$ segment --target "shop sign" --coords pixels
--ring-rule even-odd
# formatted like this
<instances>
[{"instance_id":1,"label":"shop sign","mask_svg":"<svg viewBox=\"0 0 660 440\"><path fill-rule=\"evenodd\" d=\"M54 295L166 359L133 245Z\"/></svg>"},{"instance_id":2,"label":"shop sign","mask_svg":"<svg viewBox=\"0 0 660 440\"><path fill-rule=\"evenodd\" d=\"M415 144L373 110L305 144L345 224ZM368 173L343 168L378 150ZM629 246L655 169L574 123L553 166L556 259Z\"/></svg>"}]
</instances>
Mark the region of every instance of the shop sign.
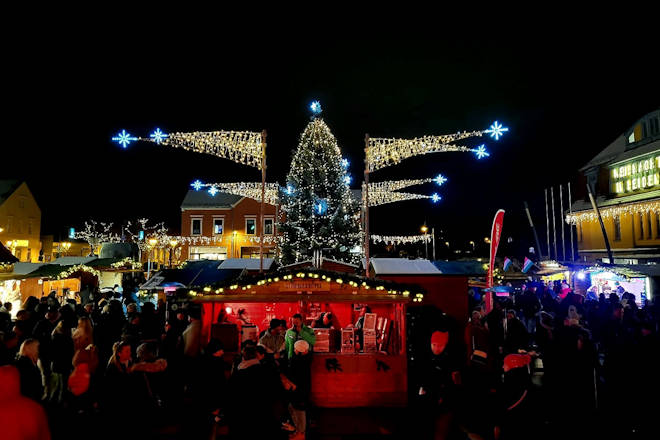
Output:
<instances>
[{"instance_id":1,"label":"shop sign","mask_svg":"<svg viewBox=\"0 0 660 440\"><path fill-rule=\"evenodd\" d=\"M314 280L295 280L293 281L285 281L280 284L280 291L297 292L322 291L328 291L329 287L328 283L324 281Z\"/></svg>"},{"instance_id":2,"label":"shop sign","mask_svg":"<svg viewBox=\"0 0 660 440\"><path fill-rule=\"evenodd\" d=\"M617 195L623 195L631 193L649 191L660 186L660 154L639 157L631 161L623 162L611 167L611 191Z\"/></svg>"}]
</instances>

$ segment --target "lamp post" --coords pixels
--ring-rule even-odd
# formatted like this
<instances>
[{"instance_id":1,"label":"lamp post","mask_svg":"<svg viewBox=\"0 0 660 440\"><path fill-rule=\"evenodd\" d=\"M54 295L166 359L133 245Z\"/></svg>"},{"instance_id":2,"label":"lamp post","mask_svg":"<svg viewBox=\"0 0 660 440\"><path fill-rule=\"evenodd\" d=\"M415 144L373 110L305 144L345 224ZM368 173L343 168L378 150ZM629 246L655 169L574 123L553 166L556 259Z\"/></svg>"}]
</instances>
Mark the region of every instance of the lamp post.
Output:
<instances>
[{"instance_id":1,"label":"lamp post","mask_svg":"<svg viewBox=\"0 0 660 440\"><path fill-rule=\"evenodd\" d=\"M428 228L425 223L420 229L423 234L424 234L425 238L424 237L425 249L425 258L428 259L428 241L426 237L428 230Z\"/></svg>"},{"instance_id":2,"label":"lamp post","mask_svg":"<svg viewBox=\"0 0 660 440\"><path fill-rule=\"evenodd\" d=\"M148 243L150 247L148 254L148 269L147 280L150 279L151 265L151 253L156 244L157 244L158 240L154 238L148 239Z\"/></svg>"},{"instance_id":3,"label":"lamp post","mask_svg":"<svg viewBox=\"0 0 660 440\"><path fill-rule=\"evenodd\" d=\"M178 241L173 239L169 241L170 247L169 264L170 270L172 267L172 255L176 246L178 245Z\"/></svg>"}]
</instances>

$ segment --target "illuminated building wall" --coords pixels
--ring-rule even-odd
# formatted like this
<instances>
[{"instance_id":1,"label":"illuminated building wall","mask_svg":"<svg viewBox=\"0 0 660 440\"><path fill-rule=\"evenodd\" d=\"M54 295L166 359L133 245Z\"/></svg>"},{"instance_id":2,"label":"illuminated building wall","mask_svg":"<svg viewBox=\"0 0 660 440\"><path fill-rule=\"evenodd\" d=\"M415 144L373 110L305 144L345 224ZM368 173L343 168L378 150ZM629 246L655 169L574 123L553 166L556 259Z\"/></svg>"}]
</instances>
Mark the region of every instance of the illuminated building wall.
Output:
<instances>
[{"instance_id":1,"label":"illuminated building wall","mask_svg":"<svg viewBox=\"0 0 660 440\"><path fill-rule=\"evenodd\" d=\"M41 245L40 239L41 221L41 211L26 183L16 181L0 180L0 241L22 262L38 262Z\"/></svg>"}]
</instances>

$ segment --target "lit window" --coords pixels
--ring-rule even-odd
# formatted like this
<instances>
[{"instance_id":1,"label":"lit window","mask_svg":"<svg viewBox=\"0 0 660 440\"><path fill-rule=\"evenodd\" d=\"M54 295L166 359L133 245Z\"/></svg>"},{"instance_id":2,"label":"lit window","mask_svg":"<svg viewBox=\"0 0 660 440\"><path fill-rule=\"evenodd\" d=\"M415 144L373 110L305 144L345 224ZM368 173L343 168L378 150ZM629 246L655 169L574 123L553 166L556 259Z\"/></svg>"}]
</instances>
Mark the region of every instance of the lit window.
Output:
<instances>
[{"instance_id":1,"label":"lit window","mask_svg":"<svg viewBox=\"0 0 660 440\"><path fill-rule=\"evenodd\" d=\"M213 233L216 235L222 235L223 233L224 219L220 218L214 218Z\"/></svg>"},{"instance_id":2,"label":"lit window","mask_svg":"<svg viewBox=\"0 0 660 440\"><path fill-rule=\"evenodd\" d=\"M652 237L652 228L651 213L649 212L647 212L646 217L647 221L646 226L647 224L647 229L646 233L647 239L651 239Z\"/></svg>"},{"instance_id":3,"label":"lit window","mask_svg":"<svg viewBox=\"0 0 660 440\"><path fill-rule=\"evenodd\" d=\"M265 218L264 221L264 234L267 235L271 235L273 234L274 224L274 219L270 218Z\"/></svg>"},{"instance_id":4,"label":"lit window","mask_svg":"<svg viewBox=\"0 0 660 440\"><path fill-rule=\"evenodd\" d=\"M201 235L202 233L202 219L200 218L193 218L191 222L191 235Z\"/></svg>"},{"instance_id":5,"label":"lit window","mask_svg":"<svg viewBox=\"0 0 660 440\"><path fill-rule=\"evenodd\" d=\"M256 233L256 219L254 218L248 218L250 219L246 219L245 227L245 231L246 235L255 235Z\"/></svg>"},{"instance_id":6,"label":"lit window","mask_svg":"<svg viewBox=\"0 0 660 440\"><path fill-rule=\"evenodd\" d=\"M621 226L620 219L617 215L614 218L614 240L616 241L620 241L621 239Z\"/></svg>"},{"instance_id":7,"label":"lit window","mask_svg":"<svg viewBox=\"0 0 660 440\"><path fill-rule=\"evenodd\" d=\"M640 212L639 217L639 237L640 239L644 239L644 225L643 216Z\"/></svg>"}]
</instances>

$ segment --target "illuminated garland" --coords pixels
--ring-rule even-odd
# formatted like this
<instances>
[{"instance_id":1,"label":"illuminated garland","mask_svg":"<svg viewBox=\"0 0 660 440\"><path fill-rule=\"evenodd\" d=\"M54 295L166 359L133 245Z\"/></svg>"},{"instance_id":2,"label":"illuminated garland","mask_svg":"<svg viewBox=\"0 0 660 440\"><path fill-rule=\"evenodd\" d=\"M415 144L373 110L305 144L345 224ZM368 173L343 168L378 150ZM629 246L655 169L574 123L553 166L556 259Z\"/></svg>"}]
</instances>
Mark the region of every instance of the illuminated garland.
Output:
<instances>
[{"instance_id":1,"label":"illuminated garland","mask_svg":"<svg viewBox=\"0 0 660 440\"><path fill-rule=\"evenodd\" d=\"M650 212L660 213L660 200L654 200L652 201L628 204L609 207L599 208L602 218L610 218L619 217L623 215L643 214ZM599 220L597 214L592 210L577 212L566 216L566 222L574 225L583 222L591 222Z\"/></svg>"},{"instance_id":2,"label":"illuminated garland","mask_svg":"<svg viewBox=\"0 0 660 440\"><path fill-rule=\"evenodd\" d=\"M401 236L392 236L370 235L371 240L375 243L381 243L398 245L401 244L409 244L421 242L430 242L432 237L428 234L421 235Z\"/></svg>"},{"instance_id":3,"label":"illuminated garland","mask_svg":"<svg viewBox=\"0 0 660 440\"><path fill-rule=\"evenodd\" d=\"M359 290L369 291L373 291L394 296L413 297L413 302L422 302L424 294L420 293L411 294L409 290L388 289L387 285L380 281L373 279L366 279L342 273L328 273L302 272L284 274L280 276L269 275L260 277L255 277L245 280L241 283L234 281L229 285L209 285L198 290L194 289L189 290L188 294L193 297L200 296L230 295L233 293L239 293L250 290L254 287L260 287L283 281L314 279L331 283L341 286L346 285Z\"/></svg>"},{"instance_id":4,"label":"illuminated garland","mask_svg":"<svg viewBox=\"0 0 660 440\"><path fill-rule=\"evenodd\" d=\"M208 132L173 133L149 138L139 138L139 140L146 141L210 155L227 159L262 170L262 136L260 132L218 131Z\"/></svg>"},{"instance_id":5,"label":"illuminated garland","mask_svg":"<svg viewBox=\"0 0 660 440\"><path fill-rule=\"evenodd\" d=\"M209 187L208 193L213 196L219 191L252 199L258 202L261 202L261 182L238 182L236 183L217 183L203 184L199 187ZM278 197L279 185L276 183L265 183L265 203L273 205L278 204Z\"/></svg>"},{"instance_id":6,"label":"illuminated garland","mask_svg":"<svg viewBox=\"0 0 660 440\"><path fill-rule=\"evenodd\" d=\"M111 264L111 267L116 269L125 268L137 269L141 269L142 266L141 263L134 260L130 257L127 257L119 261Z\"/></svg>"},{"instance_id":7,"label":"illuminated garland","mask_svg":"<svg viewBox=\"0 0 660 440\"><path fill-rule=\"evenodd\" d=\"M12 272L14 267L14 263L0 263L0 273L5 273Z\"/></svg>"},{"instance_id":8,"label":"illuminated garland","mask_svg":"<svg viewBox=\"0 0 660 440\"><path fill-rule=\"evenodd\" d=\"M471 137L480 137L484 135L485 131L473 131L471 132L459 132L454 134L437 136L427 136L419 138L409 139L381 138L370 138L366 152L366 158L369 171L375 171L399 163L403 160L418 155L441 152L472 152L476 150L466 146L459 146L451 143Z\"/></svg>"},{"instance_id":9,"label":"illuminated garland","mask_svg":"<svg viewBox=\"0 0 660 440\"><path fill-rule=\"evenodd\" d=\"M264 238L264 244L274 244L278 242L278 237L277 237L273 235L265 235ZM251 236L247 239L253 243L260 243L260 237L258 236Z\"/></svg>"},{"instance_id":10,"label":"illuminated garland","mask_svg":"<svg viewBox=\"0 0 660 440\"><path fill-rule=\"evenodd\" d=\"M394 181L389 181L374 183L369 183L369 193L371 197L372 192L387 191L395 191L412 186L421 185L427 183L433 182L435 179L410 179Z\"/></svg>"},{"instance_id":11,"label":"illuminated garland","mask_svg":"<svg viewBox=\"0 0 660 440\"><path fill-rule=\"evenodd\" d=\"M57 279L65 279L70 277L74 273L79 272L86 272L90 273L98 278L102 277L101 276L101 272L91 267L84 265L76 265L71 267L60 273L57 277Z\"/></svg>"},{"instance_id":12,"label":"illuminated garland","mask_svg":"<svg viewBox=\"0 0 660 440\"><path fill-rule=\"evenodd\" d=\"M370 190L369 195L369 206L372 207L381 205L391 203L409 200L422 199L428 199L433 198L433 196L411 193L396 192L378 191L374 191L373 194Z\"/></svg>"}]
</instances>

